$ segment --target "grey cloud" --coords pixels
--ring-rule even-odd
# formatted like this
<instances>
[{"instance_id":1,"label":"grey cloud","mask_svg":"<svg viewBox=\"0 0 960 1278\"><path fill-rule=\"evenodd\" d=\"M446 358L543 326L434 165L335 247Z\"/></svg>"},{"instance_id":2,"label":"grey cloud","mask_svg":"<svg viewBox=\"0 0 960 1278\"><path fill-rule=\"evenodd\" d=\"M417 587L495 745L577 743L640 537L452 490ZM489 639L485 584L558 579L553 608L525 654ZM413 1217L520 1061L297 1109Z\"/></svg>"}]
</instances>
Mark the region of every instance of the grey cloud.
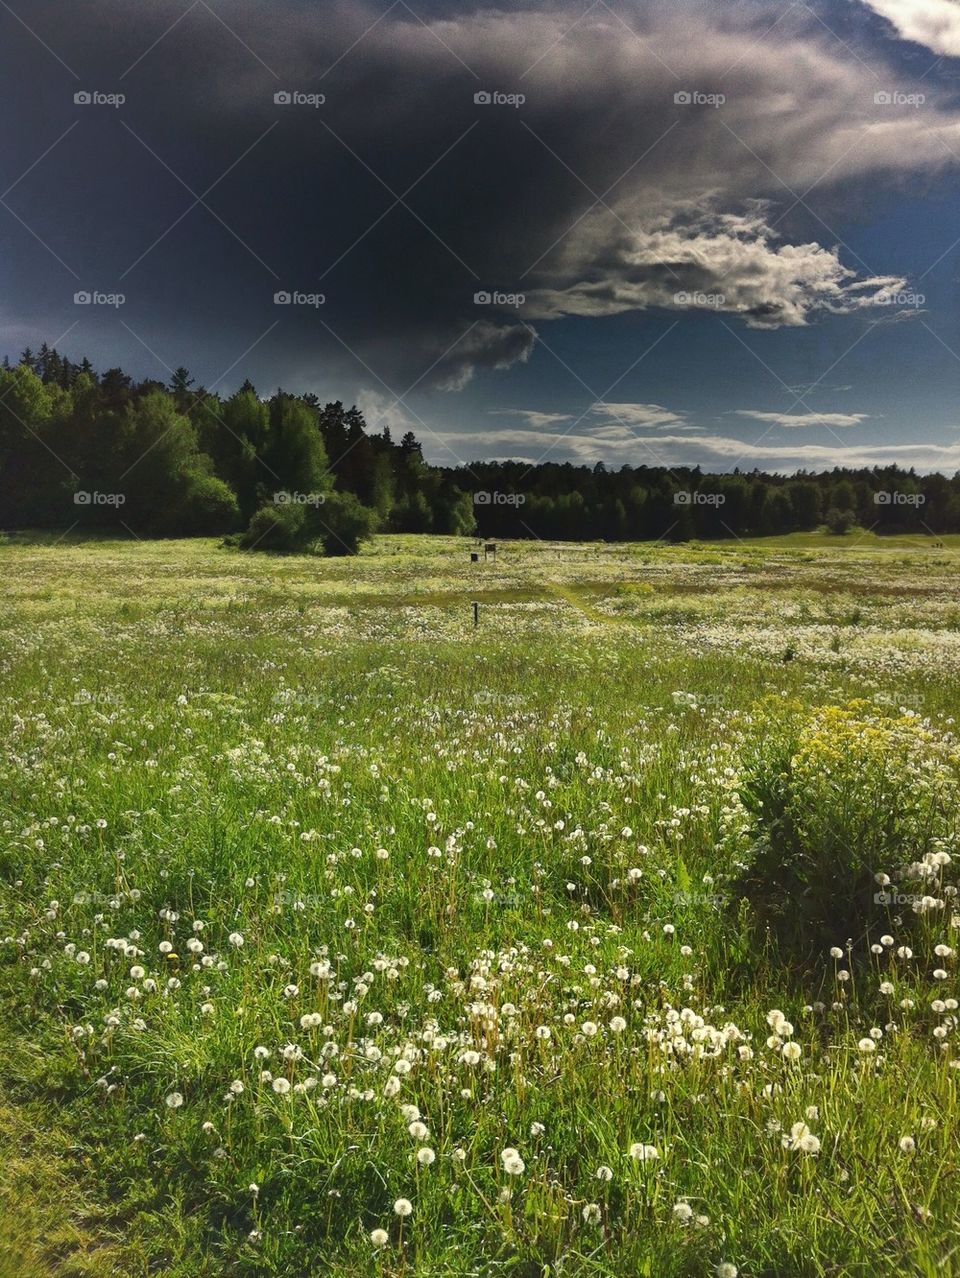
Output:
<instances>
[{"instance_id":1,"label":"grey cloud","mask_svg":"<svg viewBox=\"0 0 960 1278\"><path fill-rule=\"evenodd\" d=\"M875 109L876 69L852 60L803 6L677 4L577 7L570 4L486 7L472 11L424 0L419 21L402 6L341 4L319 7L299 0L214 0L185 14L181 0L131 7L126 0L97 0L67 11L53 0L35 0L31 22L52 47L67 50L84 82L127 91L123 119L156 155L149 154L114 118L90 116L10 198L64 256L93 254L104 279L160 240L128 278L131 296L149 297L154 326L167 332L165 351L189 340L198 309L186 288L216 271L217 295L198 298L236 337L237 353L274 319L274 288L322 289L328 299L322 314L285 309L277 366L348 368L379 393L415 382L453 391L530 358L536 336L511 308L492 308L477 325L473 293L488 288L527 293L526 319L604 316L658 307L671 311L703 309L683 294L723 295L707 305L758 329L805 324L818 314L866 311L882 292L904 287L896 273L857 269L826 226L797 240L782 212L809 187L822 217L849 184L907 183L934 173L960 152L960 116L927 85L923 112ZM41 48L34 48L43 76L43 146L73 117L71 80ZM11 290L40 319L34 242L11 272ZM199 193L217 182L207 201L229 232L201 207L189 213L190 240L170 225L192 201L173 173ZM273 105L279 88L327 94L322 109ZM473 103L480 89L526 94L522 108ZM723 107L676 104L676 92L724 93ZM778 16L783 20L756 56L758 34ZM109 147L108 160L87 155L87 144Z\"/></svg>"},{"instance_id":2,"label":"grey cloud","mask_svg":"<svg viewBox=\"0 0 960 1278\"><path fill-rule=\"evenodd\" d=\"M437 367L434 383L441 390L460 390L470 381L479 369L505 369L516 363L528 361L536 340L536 331L526 326L489 323L484 321L475 324L453 348L443 354Z\"/></svg>"}]
</instances>

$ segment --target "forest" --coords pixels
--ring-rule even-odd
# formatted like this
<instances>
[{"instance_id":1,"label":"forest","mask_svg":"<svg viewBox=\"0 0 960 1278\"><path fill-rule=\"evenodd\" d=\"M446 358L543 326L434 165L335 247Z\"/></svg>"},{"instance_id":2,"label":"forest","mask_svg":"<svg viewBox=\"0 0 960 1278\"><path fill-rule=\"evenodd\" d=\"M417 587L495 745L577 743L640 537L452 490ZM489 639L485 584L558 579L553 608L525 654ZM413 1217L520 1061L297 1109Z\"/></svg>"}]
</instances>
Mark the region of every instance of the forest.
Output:
<instances>
[{"instance_id":1,"label":"forest","mask_svg":"<svg viewBox=\"0 0 960 1278\"><path fill-rule=\"evenodd\" d=\"M879 533L911 531L933 534L960 531L960 475L919 474L894 467L833 470L787 476L756 471L709 474L697 467L579 466L568 463L476 462L454 468L429 465L413 432L394 442L388 429L372 433L358 408L283 391L265 397L248 381L226 398L197 384L185 368L178 368L167 383L134 379L118 367L98 373L87 358L76 364L45 345L0 367L0 529L126 530L139 538L222 535L239 547L275 551L310 550L330 555L351 554L374 532L410 532L579 541L685 540L780 534L826 527L839 535L861 526Z\"/></svg>"}]
</instances>

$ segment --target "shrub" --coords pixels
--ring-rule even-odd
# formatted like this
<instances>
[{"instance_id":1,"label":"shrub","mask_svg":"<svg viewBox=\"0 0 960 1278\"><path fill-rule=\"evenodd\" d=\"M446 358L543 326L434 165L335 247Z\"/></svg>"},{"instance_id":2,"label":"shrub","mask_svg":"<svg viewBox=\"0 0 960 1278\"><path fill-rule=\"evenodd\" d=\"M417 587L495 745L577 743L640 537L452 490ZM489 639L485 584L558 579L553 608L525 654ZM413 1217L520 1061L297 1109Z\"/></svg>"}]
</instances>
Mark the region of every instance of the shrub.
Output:
<instances>
[{"instance_id":1,"label":"shrub","mask_svg":"<svg viewBox=\"0 0 960 1278\"><path fill-rule=\"evenodd\" d=\"M330 556L357 554L361 541L369 537L376 529L377 517L374 511L362 505L354 495L348 492L340 493L334 492L329 495L317 514L315 534L322 538L326 552Z\"/></svg>"},{"instance_id":2,"label":"shrub","mask_svg":"<svg viewBox=\"0 0 960 1278\"><path fill-rule=\"evenodd\" d=\"M314 551L332 556L354 555L358 552L361 541L372 534L377 524L376 513L361 504L353 493L327 493L322 504L314 505L295 502L265 504L254 515L247 530L238 540L239 545L248 549L272 550L281 552Z\"/></svg>"},{"instance_id":3,"label":"shrub","mask_svg":"<svg viewBox=\"0 0 960 1278\"><path fill-rule=\"evenodd\" d=\"M748 852L738 886L784 949L808 953L888 929L891 914L908 913L918 922L926 913L942 911L957 889L944 882L956 838L960 789L960 751L955 740L914 715L885 715L871 703L856 700L845 706L825 706L806 716L790 706L776 722L768 715L748 756L739 796L747 815Z\"/></svg>"},{"instance_id":4,"label":"shrub","mask_svg":"<svg viewBox=\"0 0 960 1278\"><path fill-rule=\"evenodd\" d=\"M832 506L825 515L825 521L828 531L835 535L845 535L855 526L856 520L854 514L848 510L842 510Z\"/></svg>"},{"instance_id":5,"label":"shrub","mask_svg":"<svg viewBox=\"0 0 960 1278\"><path fill-rule=\"evenodd\" d=\"M306 515L304 505L292 504L271 504L263 506L255 512L246 531L240 539L240 545L245 548L289 552L301 548L305 534Z\"/></svg>"},{"instance_id":6,"label":"shrub","mask_svg":"<svg viewBox=\"0 0 960 1278\"><path fill-rule=\"evenodd\" d=\"M236 527L239 520L239 509L236 496L225 482L214 475L201 473L189 476L181 510L181 521L177 531L181 534L193 534L206 535L228 531Z\"/></svg>"}]
</instances>

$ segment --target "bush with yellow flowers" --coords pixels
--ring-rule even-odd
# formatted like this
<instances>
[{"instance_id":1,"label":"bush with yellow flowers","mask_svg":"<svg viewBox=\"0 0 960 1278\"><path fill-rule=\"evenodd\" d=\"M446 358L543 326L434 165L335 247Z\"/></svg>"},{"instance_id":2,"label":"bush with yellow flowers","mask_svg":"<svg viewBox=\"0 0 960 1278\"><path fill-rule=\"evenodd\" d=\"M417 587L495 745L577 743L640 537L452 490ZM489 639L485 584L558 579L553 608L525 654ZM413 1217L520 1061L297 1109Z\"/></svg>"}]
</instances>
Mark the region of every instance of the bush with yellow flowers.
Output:
<instances>
[{"instance_id":1,"label":"bush with yellow flowers","mask_svg":"<svg viewBox=\"0 0 960 1278\"><path fill-rule=\"evenodd\" d=\"M891 911L923 917L932 898L945 903L955 892L944 879L960 824L960 743L915 714L886 714L873 703L856 701L804 711L799 705L769 701L761 708L739 795L748 815L748 847L738 885L782 948L801 953L823 952L823 946L867 939L873 930L886 930ZM924 885L942 890L936 899Z\"/></svg>"}]
</instances>

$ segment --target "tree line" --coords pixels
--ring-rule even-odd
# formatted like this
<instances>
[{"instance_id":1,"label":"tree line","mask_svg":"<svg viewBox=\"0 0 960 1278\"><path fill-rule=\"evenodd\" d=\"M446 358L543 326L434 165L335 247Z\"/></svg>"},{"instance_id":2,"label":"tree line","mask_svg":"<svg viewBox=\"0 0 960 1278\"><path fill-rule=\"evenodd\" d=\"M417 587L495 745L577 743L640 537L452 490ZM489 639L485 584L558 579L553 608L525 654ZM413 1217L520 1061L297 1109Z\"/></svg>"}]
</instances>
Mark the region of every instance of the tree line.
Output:
<instances>
[{"instance_id":1,"label":"tree line","mask_svg":"<svg viewBox=\"0 0 960 1278\"><path fill-rule=\"evenodd\" d=\"M960 531L960 473L920 475L894 466L774 475L758 471L709 474L696 467L630 467L608 470L602 462L592 468L548 461L537 465L509 462L481 463L446 472L455 484L471 483L481 502L475 508L478 532L484 537L534 536L545 539L620 541L658 539L674 541L782 534L821 528L843 535L858 526L878 533L913 532L936 534Z\"/></svg>"},{"instance_id":2,"label":"tree line","mask_svg":"<svg viewBox=\"0 0 960 1278\"><path fill-rule=\"evenodd\" d=\"M138 536L225 535L242 547L279 550L312 549L335 555L354 553L373 531L581 540L687 539L774 534L826 526L839 534L857 525L881 531L960 532L960 476L920 475L893 467L797 474L789 477L761 473L706 474L698 468L576 466L568 463L481 462L454 468L428 465L412 432L395 443L388 428L372 434L358 409L280 390L263 397L248 380L229 397L196 385L186 368L178 368L167 383L133 379L118 367L98 373L87 358L76 364L46 345L0 367L0 529L126 529Z\"/></svg>"},{"instance_id":3,"label":"tree line","mask_svg":"<svg viewBox=\"0 0 960 1278\"><path fill-rule=\"evenodd\" d=\"M228 398L196 385L186 368L177 368L167 384L151 380L136 382L119 367L98 374L87 359L75 364L44 345L36 354L28 348L14 367L7 359L0 371L0 528L127 528L140 537L233 534L238 544L265 549L319 548L329 554L351 554L373 530L467 534L474 525L472 498L443 473L425 463L419 443L410 432L395 444L388 429L379 434L368 433L362 413L339 402L322 405L314 394L294 395L280 390L265 399L248 380Z\"/></svg>"}]
</instances>

